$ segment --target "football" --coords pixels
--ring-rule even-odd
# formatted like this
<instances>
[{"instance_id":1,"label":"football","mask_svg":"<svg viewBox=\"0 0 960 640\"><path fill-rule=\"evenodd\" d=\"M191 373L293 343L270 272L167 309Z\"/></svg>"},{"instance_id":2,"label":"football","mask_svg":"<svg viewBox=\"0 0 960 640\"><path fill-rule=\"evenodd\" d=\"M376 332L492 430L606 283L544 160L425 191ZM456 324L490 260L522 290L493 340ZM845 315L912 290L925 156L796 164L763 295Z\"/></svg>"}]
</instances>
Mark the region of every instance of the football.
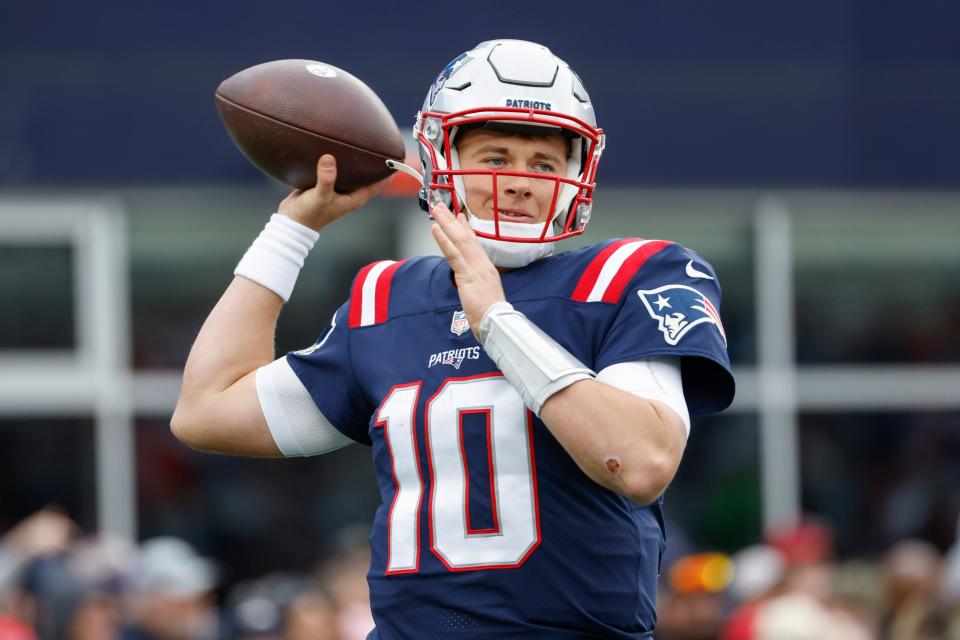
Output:
<instances>
[{"instance_id":1,"label":"football","mask_svg":"<svg viewBox=\"0 0 960 640\"><path fill-rule=\"evenodd\" d=\"M402 137L392 116L378 96L363 82L346 71L325 63L309 60L290 59L267 62L243 70L223 81L215 93L216 108L232 140L252 163L271 176L299 189L308 189L316 185L316 166L321 155L328 153L337 158L336 191L345 193L387 177L394 171L384 163L388 159L403 161L405 153Z\"/></svg>"}]
</instances>

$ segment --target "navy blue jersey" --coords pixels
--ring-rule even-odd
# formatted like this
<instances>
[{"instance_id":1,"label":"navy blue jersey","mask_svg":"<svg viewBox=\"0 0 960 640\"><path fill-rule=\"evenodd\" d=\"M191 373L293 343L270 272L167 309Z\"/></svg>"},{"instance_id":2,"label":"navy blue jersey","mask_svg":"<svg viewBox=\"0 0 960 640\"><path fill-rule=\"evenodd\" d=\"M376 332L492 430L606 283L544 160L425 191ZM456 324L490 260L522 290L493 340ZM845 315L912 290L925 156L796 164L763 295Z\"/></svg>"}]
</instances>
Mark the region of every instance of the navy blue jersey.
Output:
<instances>
[{"instance_id":1,"label":"navy blue jersey","mask_svg":"<svg viewBox=\"0 0 960 640\"><path fill-rule=\"evenodd\" d=\"M377 638L645 638L654 627L656 582L665 539L661 500L641 507L591 481L578 467L485 354L467 325L447 261L440 257L422 257L400 262L375 262L357 274L350 297L316 345L288 356L289 363L325 417L347 437L371 447L382 498L371 533L372 559L368 580ZM696 254L674 243L626 238L554 256L501 275L507 300L592 370L655 356L680 356L685 400L692 415L722 411L732 400L734 389L719 310L721 294L714 270Z\"/></svg>"}]
</instances>

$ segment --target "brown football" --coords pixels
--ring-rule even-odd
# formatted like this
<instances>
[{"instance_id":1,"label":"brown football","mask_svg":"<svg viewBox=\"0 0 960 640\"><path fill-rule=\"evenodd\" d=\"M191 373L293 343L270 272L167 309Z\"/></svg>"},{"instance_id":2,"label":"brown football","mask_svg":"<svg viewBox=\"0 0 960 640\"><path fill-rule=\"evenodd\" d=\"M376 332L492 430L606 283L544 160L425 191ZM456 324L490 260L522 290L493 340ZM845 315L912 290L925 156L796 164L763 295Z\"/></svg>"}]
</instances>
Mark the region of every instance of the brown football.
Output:
<instances>
[{"instance_id":1,"label":"brown football","mask_svg":"<svg viewBox=\"0 0 960 640\"><path fill-rule=\"evenodd\" d=\"M316 185L316 166L321 155L329 153L336 157L338 173L335 189L340 192L348 192L387 177L394 171L384 164L387 158L403 161L405 154L403 140L393 117L378 96L363 82L346 71L322 62L292 59L267 62L243 70L223 81L215 93L216 107L231 138L251 162L268 174L296 188L307 189Z\"/></svg>"}]
</instances>

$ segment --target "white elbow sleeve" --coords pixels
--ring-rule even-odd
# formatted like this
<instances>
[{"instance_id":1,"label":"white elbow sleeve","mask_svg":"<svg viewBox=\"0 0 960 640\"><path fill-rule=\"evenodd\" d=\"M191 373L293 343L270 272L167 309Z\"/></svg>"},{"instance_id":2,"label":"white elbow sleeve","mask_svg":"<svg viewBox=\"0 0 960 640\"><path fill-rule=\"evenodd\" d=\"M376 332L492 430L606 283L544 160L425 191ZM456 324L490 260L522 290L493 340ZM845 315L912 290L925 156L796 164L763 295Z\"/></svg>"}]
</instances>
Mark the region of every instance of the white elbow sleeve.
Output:
<instances>
[{"instance_id":1,"label":"white elbow sleeve","mask_svg":"<svg viewBox=\"0 0 960 640\"><path fill-rule=\"evenodd\" d=\"M312 456L329 452L343 447L354 442L334 427L318 408L306 388L294 372L284 357L258 369L256 373L256 385L259 401L272 436L281 452L288 457Z\"/></svg>"},{"instance_id":2,"label":"white elbow sleeve","mask_svg":"<svg viewBox=\"0 0 960 640\"><path fill-rule=\"evenodd\" d=\"M664 356L610 365L598 373L597 380L604 383L642 398L657 401L669 407L678 414L685 426L688 434L690 430L690 418L684 395L680 364L680 359L676 357Z\"/></svg>"}]
</instances>

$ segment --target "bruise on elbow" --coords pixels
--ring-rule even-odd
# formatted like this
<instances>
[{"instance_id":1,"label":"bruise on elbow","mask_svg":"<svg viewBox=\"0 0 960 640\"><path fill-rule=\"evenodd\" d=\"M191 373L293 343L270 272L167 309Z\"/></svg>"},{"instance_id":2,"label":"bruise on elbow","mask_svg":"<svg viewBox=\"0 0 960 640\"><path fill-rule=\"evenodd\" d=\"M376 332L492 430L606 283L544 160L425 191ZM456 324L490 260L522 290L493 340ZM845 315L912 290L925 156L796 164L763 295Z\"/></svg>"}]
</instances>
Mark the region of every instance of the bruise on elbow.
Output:
<instances>
[{"instance_id":1,"label":"bruise on elbow","mask_svg":"<svg viewBox=\"0 0 960 640\"><path fill-rule=\"evenodd\" d=\"M619 475L621 471L622 466L620 460L617 456L608 457L605 463L607 469L610 474L615 477Z\"/></svg>"},{"instance_id":2,"label":"bruise on elbow","mask_svg":"<svg viewBox=\"0 0 960 640\"><path fill-rule=\"evenodd\" d=\"M628 477L630 472L624 469L621 459L617 456L608 456L605 461L604 465L608 474L609 487L638 505L646 505L655 501L662 492L662 487L655 490L651 486L637 484L635 474L632 479Z\"/></svg>"}]
</instances>

